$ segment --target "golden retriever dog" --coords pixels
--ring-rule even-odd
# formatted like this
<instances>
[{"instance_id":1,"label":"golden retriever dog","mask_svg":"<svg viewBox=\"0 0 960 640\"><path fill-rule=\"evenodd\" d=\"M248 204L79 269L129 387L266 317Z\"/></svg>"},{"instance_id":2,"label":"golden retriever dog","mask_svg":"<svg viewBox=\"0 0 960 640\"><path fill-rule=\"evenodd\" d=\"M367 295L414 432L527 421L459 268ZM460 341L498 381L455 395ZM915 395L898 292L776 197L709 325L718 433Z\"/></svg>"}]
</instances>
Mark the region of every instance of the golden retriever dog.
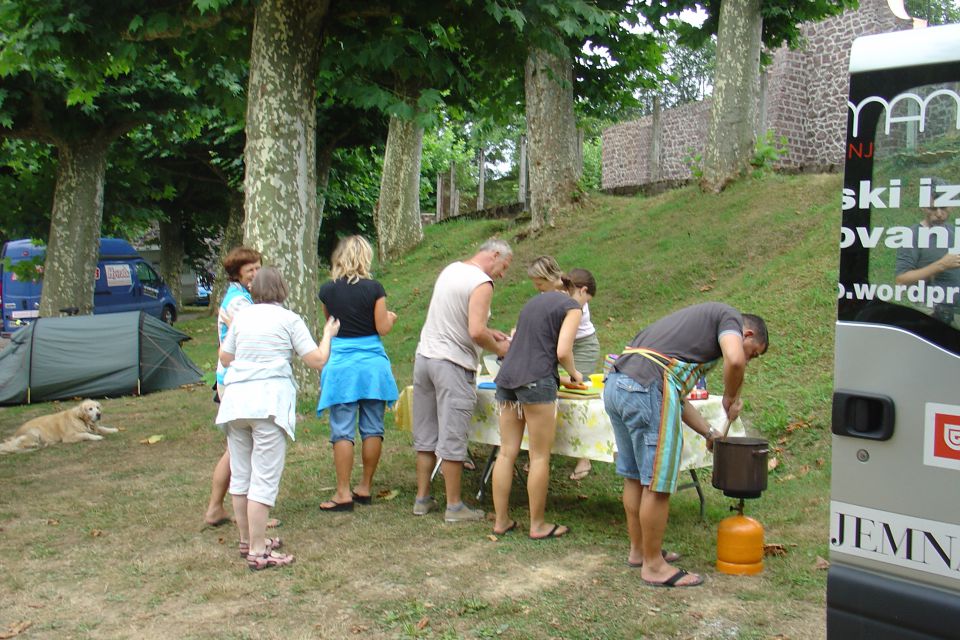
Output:
<instances>
[{"instance_id":1,"label":"golden retriever dog","mask_svg":"<svg viewBox=\"0 0 960 640\"><path fill-rule=\"evenodd\" d=\"M103 440L103 434L116 433L117 429L99 425L102 410L99 402L87 399L70 409L54 414L35 418L21 425L11 438L0 444L0 454L28 451L60 442L74 443L86 440Z\"/></svg>"}]
</instances>

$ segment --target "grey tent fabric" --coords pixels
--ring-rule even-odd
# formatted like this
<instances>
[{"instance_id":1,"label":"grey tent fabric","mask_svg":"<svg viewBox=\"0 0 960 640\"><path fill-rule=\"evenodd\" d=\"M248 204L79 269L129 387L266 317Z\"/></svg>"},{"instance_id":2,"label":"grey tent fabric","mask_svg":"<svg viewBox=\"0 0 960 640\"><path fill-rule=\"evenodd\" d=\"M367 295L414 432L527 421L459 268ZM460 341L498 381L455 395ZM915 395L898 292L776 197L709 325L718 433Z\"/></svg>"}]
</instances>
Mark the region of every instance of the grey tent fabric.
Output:
<instances>
[{"instance_id":1,"label":"grey tent fabric","mask_svg":"<svg viewBox=\"0 0 960 640\"><path fill-rule=\"evenodd\" d=\"M98 315L40 319L13 334L10 342L0 354L0 404L16 404L82 397L98 397L141 394L200 382L202 373L182 351L180 346L189 336L140 311Z\"/></svg>"}]
</instances>

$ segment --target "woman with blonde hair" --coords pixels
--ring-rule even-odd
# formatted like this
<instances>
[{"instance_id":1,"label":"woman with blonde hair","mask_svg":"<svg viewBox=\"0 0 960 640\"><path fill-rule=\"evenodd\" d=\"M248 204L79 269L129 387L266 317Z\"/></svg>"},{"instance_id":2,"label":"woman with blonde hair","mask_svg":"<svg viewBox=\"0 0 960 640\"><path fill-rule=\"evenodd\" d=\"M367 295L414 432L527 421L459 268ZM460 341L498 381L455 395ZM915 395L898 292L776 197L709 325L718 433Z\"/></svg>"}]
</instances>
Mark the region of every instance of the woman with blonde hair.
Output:
<instances>
[{"instance_id":1,"label":"woman with blonde hair","mask_svg":"<svg viewBox=\"0 0 960 640\"><path fill-rule=\"evenodd\" d=\"M583 302L582 315L573 346L573 355L576 367L585 377L595 371L600 355L600 347L595 327L590 319L589 302ZM527 272L536 289L541 292L563 290L562 273L558 263L552 256L544 255L535 259L529 267ZM588 296L586 300L591 300L596 293L596 281L589 271L577 268L570 271L568 277L574 286L583 289ZM583 480L593 467L589 458L580 458L577 463L574 470L569 477L573 480ZM571 382L569 376L560 376L561 383Z\"/></svg>"},{"instance_id":2,"label":"woman with blonde hair","mask_svg":"<svg viewBox=\"0 0 960 640\"><path fill-rule=\"evenodd\" d=\"M354 503L371 504L373 479L380 457L384 432L384 414L386 405L397 400L398 392L389 361L381 340L393 327L397 315L387 309L385 289L370 273L373 254L372 246L361 236L355 235L341 239L332 255L331 280L320 287L319 295L325 316L338 318L341 323L340 333L332 342L330 360L322 373L318 415L328 408L337 485L331 499L320 504L320 510L332 512L353 511ZM363 470L360 482L351 489L351 477L354 460L354 436L358 425L362 442L361 455Z\"/></svg>"},{"instance_id":3,"label":"woman with blonde hair","mask_svg":"<svg viewBox=\"0 0 960 640\"><path fill-rule=\"evenodd\" d=\"M226 368L222 398L216 422L226 432L230 457L230 491L239 535L239 550L251 571L293 564L294 556L277 552L282 545L281 539L265 537L269 511L275 504L284 467L287 438L294 439L296 422L296 386L291 365L292 355L297 354L307 366L320 370L329 357L331 339L337 332L339 324L333 317L327 320L320 345L315 342L301 317L282 306L289 293L277 268L263 267L249 284L254 303L236 313L220 348L219 360Z\"/></svg>"}]
</instances>

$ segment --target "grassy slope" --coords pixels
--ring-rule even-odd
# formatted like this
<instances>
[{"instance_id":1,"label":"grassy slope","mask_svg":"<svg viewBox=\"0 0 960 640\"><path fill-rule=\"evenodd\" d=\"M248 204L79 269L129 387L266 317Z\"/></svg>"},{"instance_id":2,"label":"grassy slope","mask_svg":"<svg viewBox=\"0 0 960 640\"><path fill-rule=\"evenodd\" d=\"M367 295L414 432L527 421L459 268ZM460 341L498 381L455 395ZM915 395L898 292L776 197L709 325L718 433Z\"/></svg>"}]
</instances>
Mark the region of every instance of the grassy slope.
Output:
<instances>
[{"instance_id":1,"label":"grassy slope","mask_svg":"<svg viewBox=\"0 0 960 640\"><path fill-rule=\"evenodd\" d=\"M792 420L807 419L824 426L831 384L836 254L838 176L773 176L739 183L720 195L704 195L689 187L650 198L591 197L579 210L567 214L538 238L516 242L513 267L495 291L492 325L507 330L533 290L525 274L526 263L544 252L555 256L564 268L583 267L592 271L598 283L598 295L590 305L603 350L616 353L642 327L677 308L703 301L720 300L768 319L772 344L768 357L750 371L745 393L753 425L766 433L778 433ZM504 222L449 223L429 228L423 245L400 263L382 270L378 275L388 290L390 307L399 312L400 321L386 342L400 380L409 382L415 346L435 275L448 261L466 256L478 242L495 233L512 241L518 229Z\"/></svg>"},{"instance_id":2,"label":"grassy slope","mask_svg":"<svg viewBox=\"0 0 960 640\"><path fill-rule=\"evenodd\" d=\"M745 580L712 572L716 523L728 514L729 500L708 487L708 522L698 522L696 496L685 490L672 500L668 544L685 554L681 566L709 575L706 586L683 592L640 588L637 573L621 564L626 552L619 482L609 465L599 464L582 484L566 479L573 462L562 457L555 461L548 510L576 533L558 544L531 543L521 535L491 542L484 525L446 526L437 518L410 517L414 477L408 435L389 429L377 486L400 494L347 517L316 513L315 504L330 493L334 478L325 422L312 418L307 399L296 445L290 448L277 514L285 520L283 533L299 561L291 570L248 576L233 554L234 531L196 531L213 464L222 449L222 438L209 426L213 413L207 389L198 388L104 401L107 422L126 430L100 443L56 447L29 455L0 457L0 525L7 549L0 599L9 604L0 616L0 631L17 620L32 621L31 637L296 637L710 638L823 637L824 572L813 569L816 555L826 556L829 427L839 176L771 177L739 184L713 197L686 188L653 198L592 197L539 237L516 242L514 266L496 290L492 325L507 329L533 291L525 276L525 265L541 252L555 255L564 267L582 266L594 272L600 293L590 307L605 351L617 351L640 327L679 307L705 300L723 300L768 318L771 334L771 352L748 369L745 418L774 442L779 462L763 499L750 502L747 511L766 525L767 539L788 544L788 557L771 559L763 575ZM400 384L409 383L416 343L435 276L446 263L466 256L483 239L497 233L512 241L519 228L503 221L447 223L428 229L424 244L405 259L377 273L400 320L386 341ZM196 338L186 347L201 367L213 366L213 320L201 317L180 326ZM0 437L8 436L24 419L61 409L49 405L0 409ZM522 483L514 483L515 518L527 522ZM158 432L166 439L151 447L137 442Z\"/></svg>"}]
</instances>

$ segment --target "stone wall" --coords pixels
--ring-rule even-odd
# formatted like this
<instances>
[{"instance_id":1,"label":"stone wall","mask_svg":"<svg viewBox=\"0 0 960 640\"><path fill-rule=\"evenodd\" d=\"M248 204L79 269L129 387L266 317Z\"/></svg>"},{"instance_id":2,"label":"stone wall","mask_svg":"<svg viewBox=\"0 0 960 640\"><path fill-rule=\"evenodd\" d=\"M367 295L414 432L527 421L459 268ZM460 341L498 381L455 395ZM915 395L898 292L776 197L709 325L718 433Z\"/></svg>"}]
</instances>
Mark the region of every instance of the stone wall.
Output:
<instances>
[{"instance_id":1,"label":"stone wall","mask_svg":"<svg viewBox=\"0 0 960 640\"><path fill-rule=\"evenodd\" d=\"M850 48L855 37L911 28L913 22L896 18L885 0L861 0L859 9L819 22L802 25L803 46L794 52L784 47L776 52L762 82L758 131L770 130L787 138L787 153L780 159L777 169L797 171L831 171L842 166L848 83L847 74ZM712 101L708 99L614 126L603 131L603 161L602 188L610 191L637 190L684 182L692 179L689 158L701 154L706 140Z\"/></svg>"}]
</instances>

